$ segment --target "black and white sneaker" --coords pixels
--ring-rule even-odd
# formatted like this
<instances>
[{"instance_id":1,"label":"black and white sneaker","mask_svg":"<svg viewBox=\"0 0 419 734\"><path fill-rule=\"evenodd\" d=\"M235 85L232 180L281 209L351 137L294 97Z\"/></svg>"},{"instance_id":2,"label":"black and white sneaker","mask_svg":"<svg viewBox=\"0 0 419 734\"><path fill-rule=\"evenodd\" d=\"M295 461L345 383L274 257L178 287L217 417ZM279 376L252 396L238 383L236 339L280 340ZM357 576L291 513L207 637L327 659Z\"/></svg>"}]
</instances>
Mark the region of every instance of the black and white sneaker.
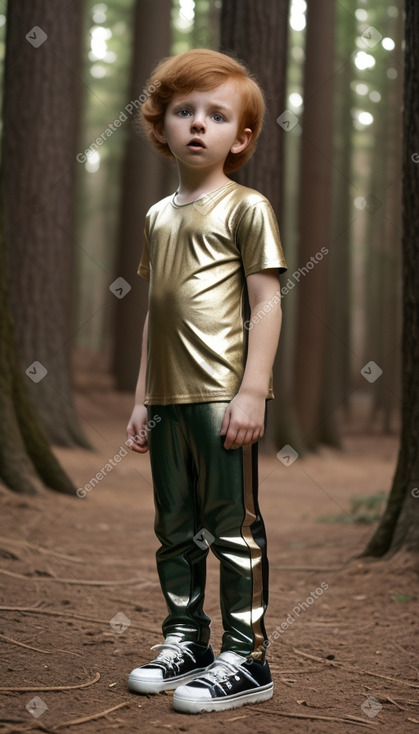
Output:
<instances>
[{"instance_id":1,"label":"black and white sneaker","mask_svg":"<svg viewBox=\"0 0 419 734\"><path fill-rule=\"evenodd\" d=\"M238 707L250 703L262 702L271 698L273 694L273 684L269 667L267 662L262 663L242 656L234 652L222 652L215 661L202 675L198 676L189 684L178 687L174 693L173 702L175 710L186 713L194 713L222 711Z\"/></svg>"},{"instance_id":2,"label":"black and white sneaker","mask_svg":"<svg viewBox=\"0 0 419 734\"><path fill-rule=\"evenodd\" d=\"M156 693L166 690L171 690L194 679L198 674L206 669L214 660L214 655L211 647L191 642L180 641L177 636L168 636L164 643L152 647L151 649L160 648L160 652L154 660L147 664L134 669L129 675L128 686L131 691L138 693Z\"/></svg>"}]
</instances>

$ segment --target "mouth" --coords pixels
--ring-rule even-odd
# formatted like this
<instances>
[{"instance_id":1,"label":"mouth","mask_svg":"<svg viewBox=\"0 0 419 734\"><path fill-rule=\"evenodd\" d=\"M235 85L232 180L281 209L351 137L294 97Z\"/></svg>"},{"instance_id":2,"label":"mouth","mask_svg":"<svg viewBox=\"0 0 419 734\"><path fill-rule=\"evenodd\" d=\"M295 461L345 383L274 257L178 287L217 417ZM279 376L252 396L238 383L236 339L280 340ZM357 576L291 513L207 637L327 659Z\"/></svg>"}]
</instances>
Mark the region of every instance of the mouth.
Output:
<instances>
[{"instance_id":1,"label":"mouth","mask_svg":"<svg viewBox=\"0 0 419 734\"><path fill-rule=\"evenodd\" d=\"M197 138L193 138L186 146L192 149L203 149L206 147L204 143L201 139Z\"/></svg>"}]
</instances>

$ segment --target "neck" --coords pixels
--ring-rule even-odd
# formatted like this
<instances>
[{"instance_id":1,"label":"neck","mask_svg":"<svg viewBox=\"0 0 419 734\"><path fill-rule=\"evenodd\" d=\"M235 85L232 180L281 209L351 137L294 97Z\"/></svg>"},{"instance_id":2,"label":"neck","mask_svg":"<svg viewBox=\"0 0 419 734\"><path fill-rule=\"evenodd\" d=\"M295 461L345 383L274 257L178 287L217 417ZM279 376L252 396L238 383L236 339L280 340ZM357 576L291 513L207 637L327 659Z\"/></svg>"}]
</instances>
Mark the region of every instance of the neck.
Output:
<instances>
[{"instance_id":1,"label":"neck","mask_svg":"<svg viewBox=\"0 0 419 734\"><path fill-rule=\"evenodd\" d=\"M208 171L207 172L190 170L185 170L178 166L179 186L178 185L177 198L178 202L187 203L206 193L213 191L231 181L222 170Z\"/></svg>"}]
</instances>

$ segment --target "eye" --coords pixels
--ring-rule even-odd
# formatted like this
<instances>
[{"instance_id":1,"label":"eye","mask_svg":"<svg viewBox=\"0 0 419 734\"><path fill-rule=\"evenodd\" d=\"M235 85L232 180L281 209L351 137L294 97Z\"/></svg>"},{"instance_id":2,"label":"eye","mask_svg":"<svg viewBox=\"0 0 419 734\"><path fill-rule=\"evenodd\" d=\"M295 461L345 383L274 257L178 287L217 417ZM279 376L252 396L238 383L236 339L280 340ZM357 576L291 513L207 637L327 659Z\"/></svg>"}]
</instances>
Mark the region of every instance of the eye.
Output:
<instances>
[{"instance_id":1,"label":"eye","mask_svg":"<svg viewBox=\"0 0 419 734\"><path fill-rule=\"evenodd\" d=\"M176 114L181 117L186 117L191 113L186 108L182 108L182 109L177 110Z\"/></svg>"},{"instance_id":2,"label":"eye","mask_svg":"<svg viewBox=\"0 0 419 734\"><path fill-rule=\"evenodd\" d=\"M214 121L216 122L220 122L224 121L224 116L219 113L214 113L213 116Z\"/></svg>"}]
</instances>

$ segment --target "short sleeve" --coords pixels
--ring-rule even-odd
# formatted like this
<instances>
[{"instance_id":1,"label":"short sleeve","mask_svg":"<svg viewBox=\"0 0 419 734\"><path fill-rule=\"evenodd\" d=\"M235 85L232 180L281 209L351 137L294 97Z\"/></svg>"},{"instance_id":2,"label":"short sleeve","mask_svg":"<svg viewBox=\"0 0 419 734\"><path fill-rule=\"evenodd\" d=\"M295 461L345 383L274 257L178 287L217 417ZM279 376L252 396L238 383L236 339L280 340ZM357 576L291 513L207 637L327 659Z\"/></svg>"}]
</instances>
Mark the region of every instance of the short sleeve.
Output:
<instances>
[{"instance_id":1,"label":"short sleeve","mask_svg":"<svg viewBox=\"0 0 419 734\"><path fill-rule=\"evenodd\" d=\"M267 199L262 199L257 202L248 206L239 222L236 235L236 242L241 254L244 270L246 276L271 268L278 268L280 272L285 272L287 266L282 248L277 220L272 207Z\"/></svg>"},{"instance_id":2,"label":"short sleeve","mask_svg":"<svg viewBox=\"0 0 419 734\"><path fill-rule=\"evenodd\" d=\"M150 262L149 241L147 231L147 224L144 230L144 245L140 262L137 273L146 280L150 280Z\"/></svg>"}]
</instances>

